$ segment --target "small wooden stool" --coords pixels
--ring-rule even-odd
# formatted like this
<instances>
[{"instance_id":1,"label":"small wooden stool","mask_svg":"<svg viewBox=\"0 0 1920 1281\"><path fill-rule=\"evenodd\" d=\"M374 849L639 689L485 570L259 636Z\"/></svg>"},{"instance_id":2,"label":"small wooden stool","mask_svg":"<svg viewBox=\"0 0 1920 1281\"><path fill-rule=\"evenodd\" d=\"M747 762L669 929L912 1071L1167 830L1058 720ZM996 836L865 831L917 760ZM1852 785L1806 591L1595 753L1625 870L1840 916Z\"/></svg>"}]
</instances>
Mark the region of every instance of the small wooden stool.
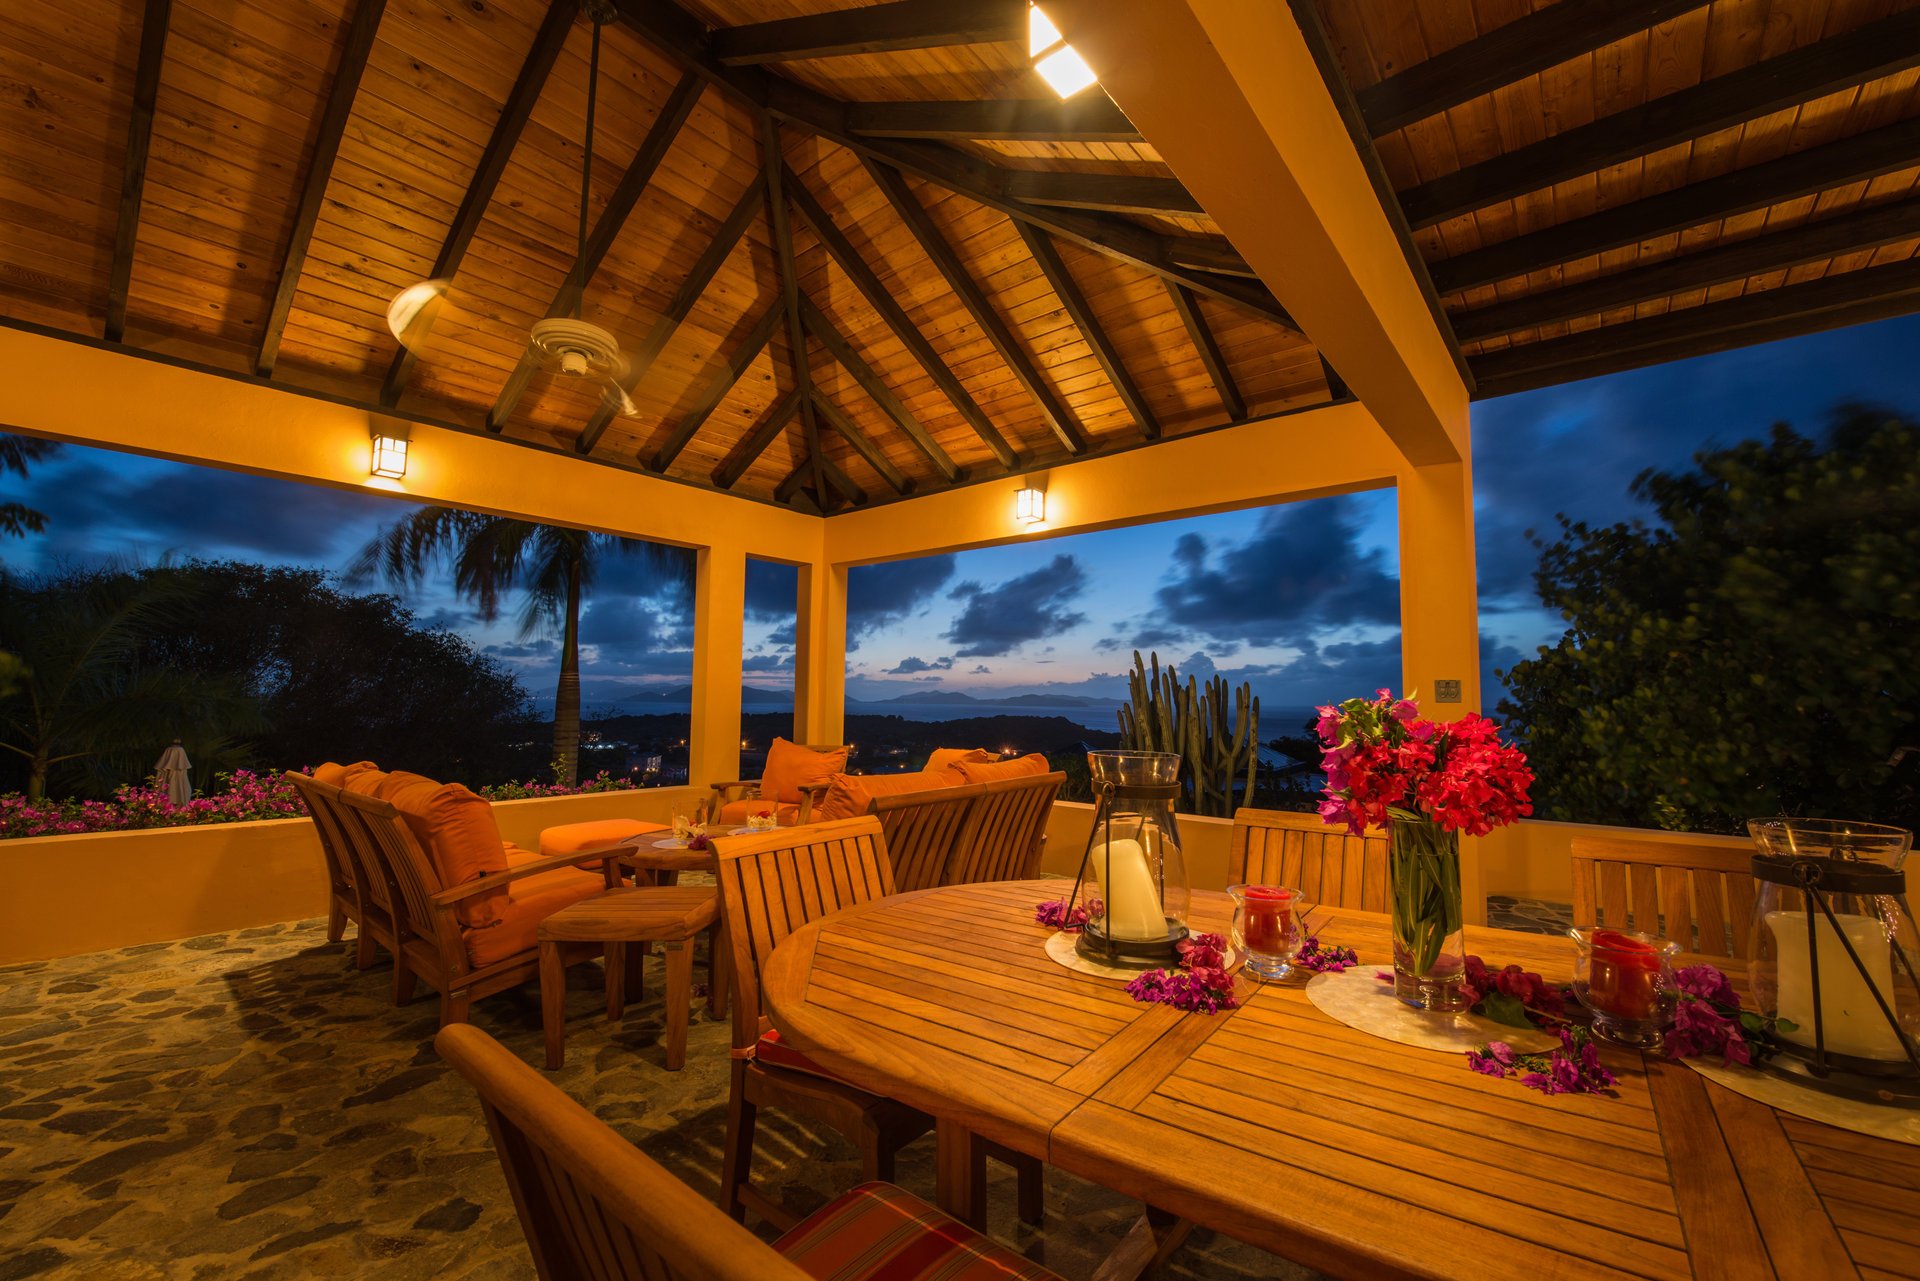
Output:
<instances>
[{"instance_id":1,"label":"small wooden stool","mask_svg":"<svg viewBox=\"0 0 1920 1281\"><path fill-rule=\"evenodd\" d=\"M722 949L717 890L711 886L647 887L612 889L557 911L540 923L537 933L544 1037L548 1070L558 1069L564 1062L565 972L562 943L600 943L605 945L608 1017L616 1020L623 1014L628 962L638 964L648 944L662 943L666 961L666 1067L672 1071L683 1067L692 993L692 941L701 931L708 931L710 951L716 966ZM628 954L628 945L639 945L642 951Z\"/></svg>"}]
</instances>

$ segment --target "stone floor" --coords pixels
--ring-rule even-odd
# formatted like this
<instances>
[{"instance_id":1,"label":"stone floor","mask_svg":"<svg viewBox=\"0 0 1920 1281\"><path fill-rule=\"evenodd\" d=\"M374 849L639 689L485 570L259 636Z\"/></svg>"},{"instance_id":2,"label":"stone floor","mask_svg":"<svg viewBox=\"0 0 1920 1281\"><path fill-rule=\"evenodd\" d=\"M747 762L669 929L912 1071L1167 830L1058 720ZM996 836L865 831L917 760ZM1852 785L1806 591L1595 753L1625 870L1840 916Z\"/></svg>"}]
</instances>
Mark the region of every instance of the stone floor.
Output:
<instances>
[{"instance_id":1,"label":"stone floor","mask_svg":"<svg viewBox=\"0 0 1920 1281\"><path fill-rule=\"evenodd\" d=\"M1562 935L1573 925L1571 905L1562 903L1491 894L1488 898L1488 924L1495 927L1537 933Z\"/></svg>"}]
</instances>

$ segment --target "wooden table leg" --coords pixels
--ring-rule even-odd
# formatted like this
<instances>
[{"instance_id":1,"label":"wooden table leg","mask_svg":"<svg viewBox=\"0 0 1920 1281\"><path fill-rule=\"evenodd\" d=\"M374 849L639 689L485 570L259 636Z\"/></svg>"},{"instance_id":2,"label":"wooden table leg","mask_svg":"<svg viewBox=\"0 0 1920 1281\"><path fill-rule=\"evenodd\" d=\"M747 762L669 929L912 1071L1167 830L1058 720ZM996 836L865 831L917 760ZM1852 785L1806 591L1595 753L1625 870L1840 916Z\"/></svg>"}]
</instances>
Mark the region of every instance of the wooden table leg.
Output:
<instances>
[{"instance_id":1,"label":"wooden table leg","mask_svg":"<svg viewBox=\"0 0 1920 1281\"><path fill-rule=\"evenodd\" d=\"M603 962L607 1016L609 1020L619 1020L624 1014L626 983L626 945L616 942L607 942L605 946L605 953Z\"/></svg>"},{"instance_id":2,"label":"wooden table leg","mask_svg":"<svg viewBox=\"0 0 1920 1281\"><path fill-rule=\"evenodd\" d=\"M1135 1222L1128 1234L1093 1274L1093 1281L1134 1281L1160 1267L1185 1240L1194 1224L1167 1212L1146 1205L1142 1217Z\"/></svg>"},{"instance_id":3,"label":"wooden table leg","mask_svg":"<svg viewBox=\"0 0 1920 1281\"><path fill-rule=\"evenodd\" d=\"M985 1195L984 1162L975 1160L977 1139L965 1126L939 1117L936 1121L936 1201L939 1207L955 1218L978 1230L985 1230Z\"/></svg>"},{"instance_id":4,"label":"wooden table leg","mask_svg":"<svg viewBox=\"0 0 1920 1281\"><path fill-rule=\"evenodd\" d=\"M556 1070L564 1064L564 1009L566 976L561 947L557 942L541 941L538 947L543 1030L546 1054L546 1065L549 1070Z\"/></svg>"},{"instance_id":5,"label":"wooden table leg","mask_svg":"<svg viewBox=\"0 0 1920 1281\"><path fill-rule=\"evenodd\" d=\"M666 972L666 1014L665 1018L666 1066L669 1071L679 1071L684 1063L692 996L692 970L693 956L691 939L663 943Z\"/></svg>"}]
</instances>

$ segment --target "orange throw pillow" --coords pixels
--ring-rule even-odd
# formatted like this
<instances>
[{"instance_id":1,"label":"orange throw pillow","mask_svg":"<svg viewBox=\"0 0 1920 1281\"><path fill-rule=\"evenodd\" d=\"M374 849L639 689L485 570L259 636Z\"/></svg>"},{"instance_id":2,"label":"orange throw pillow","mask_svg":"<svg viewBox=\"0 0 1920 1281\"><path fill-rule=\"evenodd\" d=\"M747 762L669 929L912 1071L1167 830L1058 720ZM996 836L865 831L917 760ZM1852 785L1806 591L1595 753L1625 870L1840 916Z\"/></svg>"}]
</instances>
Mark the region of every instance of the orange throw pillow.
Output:
<instances>
[{"instance_id":1,"label":"orange throw pillow","mask_svg":"<svg viewBox=\"0 0 1920 1281\"><path fill-rule=\"evenodd\" d=\"M956 766L966 783L971 784L1049 773L1051 768L1045 755L1037 753L1032 753L1013 760L982 763L962 762Z\"/></svg>"},{"instance_id":2,"label":"orange throw pillow","mask_svg":"<svg viewBox=\"0 0 1920 1281\"><path fill-rule=\"evenodd\" d=\"M363 761L345 765L329 761L315 766L310 774L316 781L336 787L344 787L350 774L363 772L379 773L377 767L372 761Z\"/></svg>"},{"instance_id":3,"label":"orange throw pillow","mask_svg":"<svg viewBox=\"0 0 1920 1281\"><path fill-rule=\"evenodd\" d=\"M946 775L949 785L959 785L965 781L959 773L958 766L962 763L988 763L998 759L995 754L985 749L935 749L922 769L926 772Z\"/></svg>"},{"instance_id":4,"label":"orange throw pillow","mask_svg":"<svg viewBox=\"0 0 1920 1281\"><path fill-rule=\"evenodd\" d=\"M760 782L760 797L786 804L798 804L806 787L829 785L833 775L844 771L848 755L846 746L830 752L818 752L776 736L769 750Z\"/></svg>"},{"instance_id":5,"label":"orange throw pillow","mask_svg":"<svg viewBox=\"0 0 1920 1281\"><path fill-rule=\"evenodd\" d=\"M863 815L876 797L907 794L940 789L955 785L943 775L928 771L882 775L859 775L835 774L829 789L813 816L814 820L823 822Z\"/></svg>"},{"instance_id":6,"label":"orange throw pillow","mask_svg":"<svg viewBox=\"0 0 1920 1281\"><path fill-rule=\"evenodd\" d=\"M414 774L396 771L388 775L376 795L398 809L439 875L443 888L453 888L489 874L509 870L505 848L489 803L461 784L445 784ZM458 921L471 928L490 926L502 920L509 893L503 889L460 902L457 908Z\"/></svg>"},{"instance_id":7,"label":"orange throw pillow","mask_svg":"<svg viewBox=\"0 0 1920 1281\"><path fill-rule=\"evenodd\" d=\"M361 761L341 767L343 776L339 785L342 789L378 797L389 776L370 761Z\"/></svg>"}]
</instances>

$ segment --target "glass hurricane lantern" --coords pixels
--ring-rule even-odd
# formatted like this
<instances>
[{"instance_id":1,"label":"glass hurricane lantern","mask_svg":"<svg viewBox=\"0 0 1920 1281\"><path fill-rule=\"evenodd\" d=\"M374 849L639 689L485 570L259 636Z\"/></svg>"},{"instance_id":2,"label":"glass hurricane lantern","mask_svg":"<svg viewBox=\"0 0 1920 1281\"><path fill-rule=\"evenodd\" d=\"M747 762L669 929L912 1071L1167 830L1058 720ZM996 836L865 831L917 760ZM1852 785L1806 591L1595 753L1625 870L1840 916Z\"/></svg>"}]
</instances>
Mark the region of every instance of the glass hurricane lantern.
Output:
<instances>
[{"instance_id":1,"label":"glass hurricane lantern","mask_svg":"<svg viewBox=\"0 0 1920 1281\"><path fill-rule=\"evenodd\" d=\"M1173 809L1179 790L1179 755L1132 751L1098 751L1087 753L1097 811L1067 909L1070 913L1076 901L1088 909L1088 920L1075 946L1082 956L1106 964L1143 970L1177 964L1179 944L1188 937L1189 884Z\"/></svg>"}]
</instances>

